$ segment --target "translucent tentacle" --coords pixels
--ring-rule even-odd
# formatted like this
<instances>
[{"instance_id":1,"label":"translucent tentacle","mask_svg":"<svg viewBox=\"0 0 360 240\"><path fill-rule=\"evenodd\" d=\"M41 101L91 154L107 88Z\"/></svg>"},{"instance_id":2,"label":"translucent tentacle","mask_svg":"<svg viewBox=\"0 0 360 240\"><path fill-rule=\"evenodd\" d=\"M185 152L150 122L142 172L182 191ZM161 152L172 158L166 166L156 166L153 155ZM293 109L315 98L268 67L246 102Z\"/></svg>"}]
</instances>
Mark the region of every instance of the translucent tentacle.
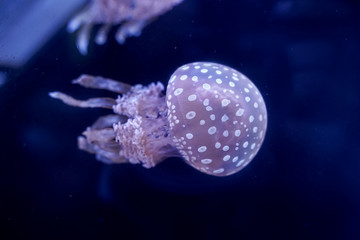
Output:
<instances>
[{"instance_id":1,"label":"translucent tentacle","mask_svg":"<svg viewBox=\"0 0 360 240\"><path fill-rule=\"evenodd\" d=\"M80 29L77 41L76 40L78 50L82 55L86 55L87 54L91 29L92 31L93 24L84 24Z\"/></svg>"},{"instance_id":2,"label":"translucent tentacle","mask_svg":"<svg viewBox=\"0 0 360 240\"><path fill-rule=\"evenodd\" d=\"M99 118L92 126L87 128L83 133L84 136L78 137L78 145L79 149L85 150L85 151L96 154L97 160L110 164L111 163L125 163L129 162L124 156L118 155L121 150L121 145L115 141L116 135L113 128L113 124L120 124L126 121L127 118L122 116L116 115L108 115Z\"/></svg>"},{"instance_id":3,"label":"translucent tentacle","mask_svg":"<svg viewBox=\"0 0 360 240\"><path fill-rule=\"evenodd\" d=\"M114 112L120 115L124 115L133 118L137 116L156 118L160 114L167 114L166 106L163 93L164 87L162 83L158 82L156 84L154 83L149 84L149 86L145 87L139 84L132 87L130 91L123 95L118 97L116 101L118 103L113 107Z\"/></svg>"},{"instance_id":4,"label":"translucent tentacle","mask_svg":"<svg viewBox=\"0 0 360 240\"><path fill-rule=\"evenodd\" d=\"M128 118L124 116L116 115L110 114L112 115L108 115L100 117L95 121L91 127L93 129L97 129L110 128L110 127L112 128L114 123L121 123L121 124L126 122Z\"/></svg>"},{"instance_id":5,"label":"translucent tentacle","mask_svg":"<svg viewBox=\"0 0 360 240\"><path fill-rule=\"evenodd\" d=\"M98 45L102 45L106 43L108 34L110 30L112 25L110 24L106 24L102 26L99 30L96 36L95 41Z\"/></svg>"},{"instance_id":6,"label":"translucent tentacle","mask_svg":"<svg viewBox=\"0 0 360 240\"><path fill-rule=\"evenodd\" d=\"M87 22L88 16L87 8L85 9L70 20L67 26L67 31L71 33L74 32L80 28L80 26L86 22Z\"/></svg>"},{"instance_id":7,"label":"translucent tentacle","mask_svg":"<svg viewBox=\"0 0 360 240\"><path fill-rule=\"evenodd\" d=\"M116 33L115 37L118 43L123 45L127 37L131 37L134 36L136 37L141 35L142 30L145 26L147 21L141 20L137 21L130 21L125 23L121 25Z\"/></svg>"},{"instance_id":8,"label":"translucent tentacle","mask_svg":"<svg viewBox=\"0 0 360 240\"><path fill-rule=\"evenodd\" d=\"M101 145L91 143L87 141L85 137L80 136L79 138L78 136L78 145L79 149L86 151L90 153L96 154L96 157L98 160L108 164L115 163L127 163L128 161L127 159L122 156L121 157L118 153L120 149L120 145L116 145L114 144L112 151L109 151L109 149L103 149L99 146Z\"/></svg>"},{"instance_id":9,"label":"translucent tentacle","mask_svg":"<svg viewBox=\"0 0 360 240\"><path fill-rule=\"evenodd\" d=\"M101 142L105 142L110 141L110 140L115 138L115 134L113 129L112 128L96 129L92 129L88 127L82 134L87 137L87 141L92 142L96 141Z\"/></svg>"},{"instance_id":10,"label":"translucent tentacle","mask_svg":"<svg viewBox=\"0 0 360 240\"><path fill-rule=\"evenodd\" d=\"M81 86L89 88L102 89L118 93L124 93L129 91L131 87L131 85L121 82L110 79L105 78L98 76L94 76L83 74L78 78L72 81L72 83L81 85Z\"/></svg>"},{"instance_id":11,"label":"translucent tentacle","mask_svg":"<svg viewBox=\"0 0 360 240\"><path fill-rule=\"evenodd\" d=\"M50 97L61 100L63 102L68 105L76 107L87 108L105 108L112 109L112 108L116 103L115 99L109 98L91 98L87 100L78 100L68 95L61 92L51 92L49 93Z\"/></svg>"}]
</instances>

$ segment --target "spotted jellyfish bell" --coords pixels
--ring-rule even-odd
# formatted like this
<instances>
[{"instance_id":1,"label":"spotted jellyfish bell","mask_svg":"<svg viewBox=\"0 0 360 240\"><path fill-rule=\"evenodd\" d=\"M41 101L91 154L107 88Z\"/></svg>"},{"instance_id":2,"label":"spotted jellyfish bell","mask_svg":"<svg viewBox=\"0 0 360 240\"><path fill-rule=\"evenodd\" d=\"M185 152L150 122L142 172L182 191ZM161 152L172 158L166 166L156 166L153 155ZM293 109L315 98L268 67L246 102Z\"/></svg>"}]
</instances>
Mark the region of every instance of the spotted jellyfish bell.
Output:
<instances>
[{"instance_id":1,"label":"spotted jellyfish bell","mask_svg":"<svg viewBox=\"0 0 360 240\"><path fill-rule=\"evenodd\" d=\"M241 170L255 157L263 142L267 126L267 114L264 101L259 91L249 79L239 72L229 67L217 63L197 62L181 66L174 72L169 81L165 97L162 92L164 88L161 83L152 83L148 86L137 85L133 86L109 79L84 75L73 82L86 87L110 90L121 94L117 99L105 98L94 98L83 101L75 99L61 92L51 92L50 96L61 100L66 104L78 107L95 107L112 108L115 114L101 117L78 138L78 144L80 149L96 154L98 160L108 163L141 163L145 168L154 167L163 160L172 156L182 156L188 164L204 173L217 176L228 176Z\"/></svg>"},{"instance_id":2,"label":"spotted jellyfish bell","mask_svg":"<svg viewBox=\"0 0 360 240\"><path fill-rule=\"evenodd\" d=\"M239 72L229 67L216 63L196 62L179 67L172 75L168 84L166 98L169 111L168 118L174 142L182 155L190 165L205 173L220 176L230 175L241 170L255 157L263 142L267 126L267 112L263 98L256 87L249 79Z\"/></svg>"}]
</instances>

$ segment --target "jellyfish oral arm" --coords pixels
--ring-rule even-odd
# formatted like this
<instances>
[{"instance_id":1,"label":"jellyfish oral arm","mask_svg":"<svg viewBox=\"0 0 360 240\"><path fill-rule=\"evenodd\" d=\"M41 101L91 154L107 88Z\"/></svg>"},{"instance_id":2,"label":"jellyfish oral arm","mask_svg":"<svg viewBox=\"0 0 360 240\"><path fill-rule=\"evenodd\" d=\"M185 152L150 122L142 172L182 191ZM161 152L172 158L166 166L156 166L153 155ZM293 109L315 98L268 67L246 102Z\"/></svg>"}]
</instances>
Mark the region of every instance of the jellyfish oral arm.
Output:
<instances>
[{"instance_id":1,"label":"jellyfish oral arm","mask_svg":"<svg viewBox=\"0 0 360 240\"><path fill-rule=\"evenodd\" d=\"M124 93L129 91L131 87L130 85L117 81L110 79L105 78L98 76L93 76L84 74L71 82L74 84L78 84L84 87L89 88L101 89L110 91L118 93ZM116 103L115 99L107 98L93 98L86 100L78 100L66 94L59 92L50 92L49 95L53 98L58 99L64 102L65 104L77 107L88 108L112 108Z\"/></svg>"},{"instance_id":2,"label":"jellyfish oral arm","mask_svg":"<svg viewBox=\"0 0 360 240\"><path fill-rule=\"evenodd\" d=\"M85 108L107 108L111 109L115 103L115 100L110 98L93 98L85 100L81 100L75 99L72 97L68 95L61 92L50 92L49 95L50 97L61 100L64 103L71 106Z\"/></svg>"},{"instance_id":3,"label":"jellyfish oral arm","mask_svg":"<svg viewBox=\"0 0 360 240\"><path fill-rule=\"evenodd\" d=\"M82 75L71 82L74 84L78 84L82 86L87 88L91 88L107 90L113 92L122 94L127 92L131 89L131 85L125 83L110 79L101 77L102 76L93 76L85 74Z\"/></svg>"},{"instance_id":4,"label":"jellyfish oral arm","mask_svg":"<svg viewBox=\"0 0 360 240\"><path fill-rule=\"evenodd\" d=\"M169 133L169 125L167 119L167 111L164 94L162 93L164 86L160 83L152 83L148 86L136 85L132 87L124 83L113 80L100 77L95 77L87 75L83 75L72 82L85 87L109 90L118 93L122 93L116 100L111 98L93 98L85 100L79 100L61 92L52 92L48 94L53 98L58 99L70 106L86 108L104 108L113 109L115 114L99 118L93 125L89 127L83 132L83 136L78 137L78 147L85 151L95 154L97 159L105 163L140 163L147 168L153 167L165 159L172 156L181 156L175 146Z\"/></svg>"}]
</instances>

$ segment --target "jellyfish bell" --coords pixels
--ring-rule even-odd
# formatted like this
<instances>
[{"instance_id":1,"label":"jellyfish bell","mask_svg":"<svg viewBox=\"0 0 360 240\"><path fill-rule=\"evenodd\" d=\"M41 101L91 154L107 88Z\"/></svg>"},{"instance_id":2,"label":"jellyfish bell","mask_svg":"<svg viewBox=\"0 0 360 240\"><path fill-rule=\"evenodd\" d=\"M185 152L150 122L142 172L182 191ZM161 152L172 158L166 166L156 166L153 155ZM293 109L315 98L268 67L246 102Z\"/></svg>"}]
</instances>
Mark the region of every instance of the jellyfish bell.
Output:
<instances>
[{"instance_id":1,"label":"jellyfish bell","mask_svg":"<svg viewBox=\"0 0 360 240\"><path fill-rule=\"evenodd\" d=\"M266 116L266 108L260 92L248 78L234 69L217 63L197 62L184 65L176 70L170 79L167 89L167 106L169 110L168 119L175 144L190 165L203 172L218 176L230 175L239 171L249 163L259 150L262 144L267 125Z\"/></svg>"},{"instance_id":2,"label":"jellyfish bell","mask_svg":"<svg viewBox=\"0 0 360 240\"><path fill-rule=\"evenodd\" d=\"M256 86L244 75L232 68L221 64L205 62L196 62L181 66L171 75L167 88L166 95L163 94L164 86L160 83L152 83L147 86L138 85L132 86L109 79L84 75L73 82L86 87L106 89L120 94L117 99L101 98L95 98L81 101L59 92L51 92L50 96L61 100L66 104L78 107L99 107L112 108L115 114L100 118L78 138L78 144L80 149L96 154L98 160L108 163L126 163L141 164L147 168L153 167L165 159L172 156L180 156L190 165L201 172L216 176L226 176L236 173L248 165L258 152L263 142L267 126L267 114L264 100Z\"/></svg>"}]
</instances>

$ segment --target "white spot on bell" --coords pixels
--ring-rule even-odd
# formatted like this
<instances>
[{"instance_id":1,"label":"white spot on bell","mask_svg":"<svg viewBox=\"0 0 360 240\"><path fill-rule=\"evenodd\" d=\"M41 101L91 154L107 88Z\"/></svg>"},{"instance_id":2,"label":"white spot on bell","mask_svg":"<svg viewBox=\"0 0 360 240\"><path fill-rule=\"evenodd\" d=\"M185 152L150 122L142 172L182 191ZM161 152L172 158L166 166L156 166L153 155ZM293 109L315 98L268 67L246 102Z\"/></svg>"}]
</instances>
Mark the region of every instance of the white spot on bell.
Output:
<instances>
[{"instance_id":1,"label":"white spot on bell","mask_svg":"<svg viewBox=\"0 0 360 240\"><path fill-rule=\"evenodd\" d=\"M213 126L208 129L208 133L211 135L215 134L216 130L217 130L215 126Z\"/></svg>"},{"instance_id":2,"label":"white spot on bell","mask_svg":"<svg viewBox=\"0 0 360 240\"><path fill-rule=\"evenodd\" d=\"M254 116L252 115L250 115L249 120L250 123L254 121Z\"/></svg>"},{"instance_id":3,"label":"white spot on bell","mask_svg":"<svg viewBox=\"0 0 360 240\"><path fill-rule=\"evenodd\" d=\"M201 86L206 90L209 90L211 88L209 84L205 83Z\"/></svg>"},{"instance_id":4,"label":"white spot on bell","mask_svg":"<svg viewBox=\"0 0 360 240\"><path fill-rule=\"evenodd\" d=\"M244 112L244 109L243 108L239 108L236 113L236 116L242 116Z\"/></svg>"},{"instance_id":5,"label":"white spot on bell","mask_svg":"<svg viewBox=\"0 0 360 240\"><path fill-rule=\"evenodd\" d=\"M196 116L196 112L192 111L190 111L186 114L186 118L188 119L192 119Z\"/></svg>"},{"instance_id":6,"label":"white spot on bell","mask_svg":"<svg viewBox=\"0 0 360 240\"><path fill-rule=\"evenodd\" d=\"M174 75L170 78L169 82L173 82L176 78L178 76Z\"/></svg>"},{"instance_id":7,"label":"white spot on bell","mask_svg":"<svg viewBox=\"0 0 360 240\"><path fill-rule=\"evenodd\" d=\"M210 164L212 161L212 159L203 159L202 158L201 163L206 164Z\"/></svg>"},{"instance_id":8,"label":"white spot on bell","mask_svg":"<svg viewBox=\"0 0 360 240\"><path fill-rule=\"evenodd\" d=\"M221 168L214 170L213 173L218 174L224 172L224 168Z\"/></svg>"},{"instance_id":9,"label":"white spot on bell","mask_svg":"<svg viewBox=\"0 0 360 240\"><path fill-rule=\"evenodd\" d=\"M226 129L223 133L224 138L225 137L228 137L229 135L228 129L227 131Z\"/></svg>"},{"instance_id":10,"label":"white spot on bell","mask_svg":"<svg viewBox=\"0 0 360 240\"><path fill-rule=\"evenodd\" d=\"M223 161L227 161L232 157L229 155L227 155L223 157Z\"/></svg>"},{"instance_id":11,"label":"white spot on bell","mask_svg":"<svg viewBox=\"0 0 360 240\"><path fill-rule=\"evenodd\" d=\"M203 104L204 106L208 106L209 104L209 99L205 99L203 102Z\"/></svg>"},{"instance_id":12,"label":"white spot on bell","mask_svg":"<svg viewBox=\"0 0 360 240\"><path fill-rule=\"evenodd\" d=\"M186 136L187 139L192 139L193 138L193 134L189 133L187 133Z\"/></svg>"},{"instance_id":13,"label":"white spot on bell","mask_svg":"<svg viewBox=\"0 0 360 240\"><path fill-rule=\"evenodd\" d=\"M262 138L263 137L263 133L264 133L262 129L259 134L259 137Z\"/></svg>"},{"instance_id":14,"label":"white spot on bell","mask_svg":"<svg viewBox=\"0 0 360 240\"><path fill-rule=\"evenodd\" d=\"M194 94L188 96L188 101L193 101L197 99L197 96Z\"/></svg>"},{"instance_id":15,"label":"white spot on bell","mask_svg":"<svg viewBox=\"0 0 360 240\"><path fill-rule=\"evenodd\" d=\"M190 68L189 67L188 65L184 67L183 66L182 70L186 70Z\"/></svg>"},{"instance_id":16,"label":"white spot on bell","mask_svg":"<svg viewBox=\"0 0 360 240\"><path fill-rule=\"evenodd\" d=\"M207 149L207 147L206 146L202 146L198 148L198 152L202 152L201 153L206 151Z\"/></svg>"},{"instance_id":17,"label":"white spot on bell","mask_svg":"<svg viewBox=\"0 0 360 240\"><path fill-rule=\"evenodd\" d=\"M245 159L241 159L236 165L236 167L239 167L244 163Z\"/></svg>"},{"instance_id":18,"label":"white spot on bell","mask_svg":"<svg viewBox=\"0 0 360 240\"><path fill-rule=\"evenodd\" d=\"M221 149L224 151L228 151L229 150L229 146L225 145L227 146L225 146Z\"/></svg>"},{"instance_id":19,"label":"white spot on bell","mask_svg":"<svg viewBox=\"0 0 360 240\"><path fill-rule=\"evenodd\" d=\"M221 119L222 122L225 122L229 119L227 115L225 114L224 114Z\"/></svg>"},{"instance_id":20,"label":"white spot on bell","mask_svg":"<svg viewBox=\"0 0 360 240\"><path fill-rule=\"evenodd\" d=\"M223 108L224 107L225 107L229 105L231 101L227 99L223 99L221 103Z\"/></svg>"},{"instance_id":21,"label":"white spot on bell","mask_svg":"<svg viewBox=\"0 0 360 240\"><path fill-rule=\"evenodd\" d=\"M259 116L259 121L262 121L263 119L263 117L261 113Z\"/></svg>"},{"instance_id":22,"label":"white spot on bell","mask_svg":"<svg viewBox=\"0 0 360 240\"><path fill-rule=\"evenodd\" d=\"M189 77L186 75L182 75L180 78L180 80L185 80Z\"/></svg>"},{"instance_id":23,"label":"white spot on bell","mask_svg":"<svg viewBox=\"0 0 360 240\"><path fill-rule=\"evenodd\" d=\"M177 88L174 92L175 97L176 96L180 95L183 91L183 88Z\"/></svg>"}]
</instances>

